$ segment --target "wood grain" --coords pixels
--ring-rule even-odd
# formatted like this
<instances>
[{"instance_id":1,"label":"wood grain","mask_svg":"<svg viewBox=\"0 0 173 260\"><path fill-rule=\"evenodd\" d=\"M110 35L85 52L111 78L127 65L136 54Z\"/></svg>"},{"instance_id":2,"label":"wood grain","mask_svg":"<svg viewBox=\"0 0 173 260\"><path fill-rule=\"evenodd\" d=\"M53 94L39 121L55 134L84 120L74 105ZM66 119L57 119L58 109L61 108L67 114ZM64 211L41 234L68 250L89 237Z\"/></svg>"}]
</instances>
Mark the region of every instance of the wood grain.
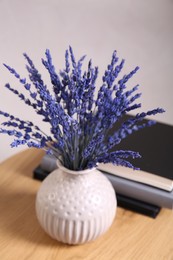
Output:
<instances>
[{"instance_id":1,"label":"wood grain","mask_svg":"<svg viewBox=\"0 0 173 260\"><path fill-rule=\"evenodd\" d=\"M114 223L108 232L97 240L84 245L74 246L65 245L51 239L40 227L35 214L35 199L36 193L40 185L39 181L32 179L32 171L38 164L43 154L41 151L31 149L20 153L1 163L0 168L0 259L5 260L39 260L37 259L46 260L114 260L173 260L173 212L170 210L163 209L155 220L120 208L119 207Z\"/></svg>"}]
</instances>

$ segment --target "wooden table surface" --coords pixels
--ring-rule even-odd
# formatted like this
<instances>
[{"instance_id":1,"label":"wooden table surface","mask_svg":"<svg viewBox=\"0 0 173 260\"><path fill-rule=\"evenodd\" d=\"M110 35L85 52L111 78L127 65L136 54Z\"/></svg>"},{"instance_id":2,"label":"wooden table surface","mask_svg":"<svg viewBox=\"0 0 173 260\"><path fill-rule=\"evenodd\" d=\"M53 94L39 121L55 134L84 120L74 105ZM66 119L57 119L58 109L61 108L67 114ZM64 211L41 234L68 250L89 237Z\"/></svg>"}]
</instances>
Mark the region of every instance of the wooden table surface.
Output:
<instances>
[{"instance_id":1,"label":"wooden table surface","mask_svg":"<svg viewBox=\"0 0 173 260\"><path fill-rule=\"evenodd\" d=\"M0 260L57 260L78 260L82 259L87 260L142 260L173 260L173 212L170 210L162 209L160 213L156 219L152 219L148 217L119 208L114 222L109 231L95 241L83 245L71 246L60 243L50 238L41 228L36 218L35 209L35 201L36 193L41 183L32 178L33 169L39 164L40 160L43 155L42 151L31 149L18 154L1 163L0 168Z\"/></svg>"}]
</instances>

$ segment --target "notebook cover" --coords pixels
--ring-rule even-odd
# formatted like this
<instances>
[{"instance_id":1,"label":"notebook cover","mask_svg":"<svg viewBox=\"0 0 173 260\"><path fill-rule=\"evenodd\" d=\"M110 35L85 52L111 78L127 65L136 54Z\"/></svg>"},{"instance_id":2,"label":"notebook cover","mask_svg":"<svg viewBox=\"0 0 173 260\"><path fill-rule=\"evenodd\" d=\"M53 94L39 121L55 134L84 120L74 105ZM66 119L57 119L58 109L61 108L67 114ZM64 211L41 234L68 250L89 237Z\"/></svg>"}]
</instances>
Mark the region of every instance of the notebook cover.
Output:
<instances>
[{"instance_id":1,"label":"notebook cover","mask_svg":"<svg viewBox=\"0 0 173 260\"><path fill-rule=\"evenodd\" d=\"M99 170L102 171L106 172L113 175L118 176L122 178L128 179L133 181L145 184L167 191L172 191L173 189L173 180L168 179L151 173L140 170L134 170L130 168L127 167L117 166L110 163L106 163L108 164L99 164L98 167Z\"/></svg>"},{"instance_id":2,"label":"notebook cover","mask_svg":"<svg viewBox=\"0 0 173 260\"><path fill-rule=\"evenodd\" d=\"M115 146L116 150L121 149L138 151L143 157L139 159L131 160L131 161L135 166L140 168L143 171L151 173L168 179L173 180L173 166L172 162L173 158L173 126L157 122L156 124L150 127L147 127L136 132L130 135L126 138L122 140L120 144ZM120 125L122 121L114 126L110 132L112 132ZM127 119L133 117L129 115L123 118ZM143 122L147 122L144 119Z\"/></svg>"}]
</instances>

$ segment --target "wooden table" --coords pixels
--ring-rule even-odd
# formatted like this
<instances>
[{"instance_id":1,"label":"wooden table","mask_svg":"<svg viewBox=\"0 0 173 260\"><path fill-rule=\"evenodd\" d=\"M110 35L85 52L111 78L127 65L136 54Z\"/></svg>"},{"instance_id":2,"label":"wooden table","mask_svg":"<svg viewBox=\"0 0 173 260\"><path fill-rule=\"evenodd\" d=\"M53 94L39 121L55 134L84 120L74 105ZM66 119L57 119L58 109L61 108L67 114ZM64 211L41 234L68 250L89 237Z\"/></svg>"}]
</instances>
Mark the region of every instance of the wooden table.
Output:
<instances>
[{"instance_id":1,"label":"wooden table","mask_svg":"<svg viewBox=\"0 0 173 260\"><path fill-rule=\"evenodd\" d=\"M154 219L119 208L114 222L112 226L106 234L94 241L83 245L75 246L64 245L50 238L41 228L36 218L35 211L35 199L36 193L40 185L40 182L32 178L33 169L39 164L40 160L43 155L42 151L31 149L20 153L1 163L0 168L0 260L54 260L78 260L82 259L87 260L143 260L173 260L173 212L170 210L163 209L155 220Z\"/></svg>"}]
</instances>

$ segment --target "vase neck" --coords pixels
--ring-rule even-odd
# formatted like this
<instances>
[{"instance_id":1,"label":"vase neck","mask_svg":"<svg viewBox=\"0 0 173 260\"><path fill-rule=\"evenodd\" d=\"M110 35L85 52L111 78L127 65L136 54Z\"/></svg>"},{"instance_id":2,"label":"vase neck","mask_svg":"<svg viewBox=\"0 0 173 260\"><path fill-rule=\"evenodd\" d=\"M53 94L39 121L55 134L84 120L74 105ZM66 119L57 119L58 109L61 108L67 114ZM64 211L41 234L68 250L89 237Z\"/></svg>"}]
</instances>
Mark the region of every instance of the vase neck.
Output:
<instances>
[{"instance_id":1,"label":"vase neck","mask_svg":"<svg viewBox=\"0 0 173 260\"><path fill-rule=\"evenodd\" d=\"M79 171L71 170L65 167L57 160L57 164L58 168L62 170L64 172L74 175L81 175L88 174L94 171L96 168L81 170Z\"/></svg>"}]
</instances>

